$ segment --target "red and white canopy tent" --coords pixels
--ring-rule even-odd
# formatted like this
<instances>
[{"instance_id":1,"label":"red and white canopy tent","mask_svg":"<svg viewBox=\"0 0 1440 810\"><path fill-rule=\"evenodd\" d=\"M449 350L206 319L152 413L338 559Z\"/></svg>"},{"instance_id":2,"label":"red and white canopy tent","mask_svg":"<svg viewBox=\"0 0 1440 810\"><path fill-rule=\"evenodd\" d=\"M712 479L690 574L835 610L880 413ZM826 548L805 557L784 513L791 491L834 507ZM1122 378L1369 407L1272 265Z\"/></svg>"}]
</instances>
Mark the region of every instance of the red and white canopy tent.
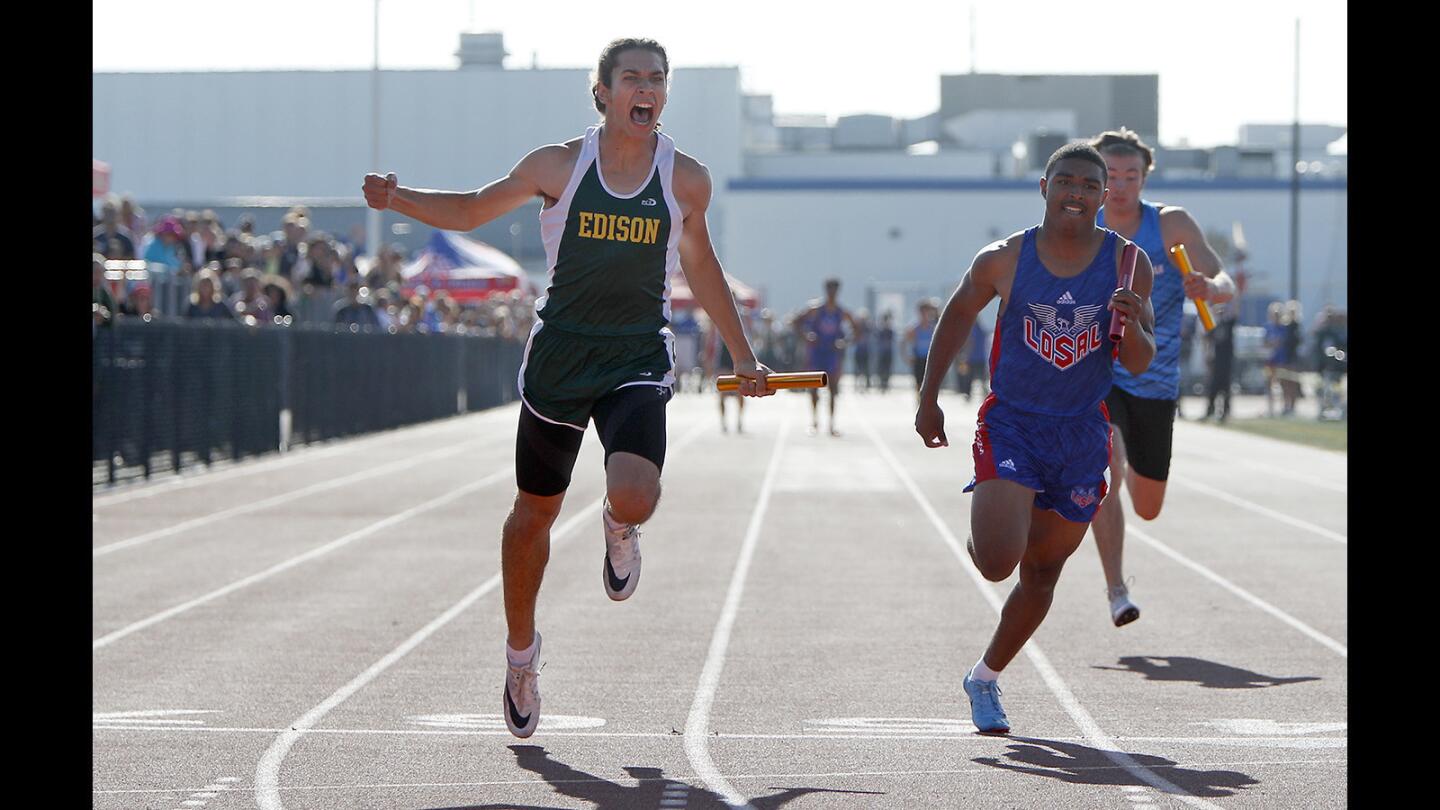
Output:
<instances>
[{"instance_id":1,"label":"red and white canopy tent","mask_svg":"<svg viewBox=\"0 0 1440 810\"><path fill-rule=\"evenodd\" d=\"M676 271L670 279L670 301L672 310L697 307L697 303L682 271ZM761 306L762 298L757 290L742 282L727 272L726 279L740 306L747 309L755 309Z\"/></svg>"},{"instance_id":2,"label":"red and white canopy tent","mask_svg":"<svg viewBox=\"0 0 1440 810\"><path fill-rule=\"evenodd\" d=\"M105 196L110 191L110 178L111 170L109 164L92 157L92 199Z\"/></svg>"},{"instance_id":3,"label":"red and white canopy tent","mask_svg":"<svg viewBox=\"0 0 1440 810\"><path fill-rule=\"evenodd\" d=\"M522 288L526 283L525 271L510 256L485 243L470 239L453 232L436 230L417 256L402 268L402 293L408 296L414 294L417 287L423 286L432 291L445 290L460 303L471 303L485 299L492 295Z\"/></svg>"}]
</instances>

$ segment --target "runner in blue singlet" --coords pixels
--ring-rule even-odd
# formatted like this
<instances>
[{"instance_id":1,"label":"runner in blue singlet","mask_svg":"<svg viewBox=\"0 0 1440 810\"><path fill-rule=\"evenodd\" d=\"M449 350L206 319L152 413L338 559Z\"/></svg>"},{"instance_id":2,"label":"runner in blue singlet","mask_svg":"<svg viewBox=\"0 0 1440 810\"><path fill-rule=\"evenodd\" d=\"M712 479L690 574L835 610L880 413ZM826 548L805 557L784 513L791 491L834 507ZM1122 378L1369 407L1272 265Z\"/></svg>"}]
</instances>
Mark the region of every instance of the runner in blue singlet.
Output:
<instances>
[{"instance_id":1,"label":"runner in blue singlet","mask_svg":"<svg viewBox=\"0 0 1440 810\"><path fill-rule=\"evenodd\" d=\"M931 342L915 424L927 447L948 446L938 396L947 372L981 311L997 296L1002 299L991 348L991 392L980 409L973 451L975 470L969 551L977 568L989 581L1002 581L1019 567L1019 582L1009 596L988 648L962 681L978 731L1008 733L1010 724L999 701L997 677L1043 622L1064 562L1077 549L1100 503L1106 499L1110 432L1103 402L1113 382L1112 352L1129 372L1140 375L1156 353L1149 300L1152 267L1143 254L1138 256L1131 290L1116 287L1124 239L1096 225L1095 216L1105 198L1106 165L1098 152L1085 144L1069 144L1052 154L1040 185L1046 208L1041 225L986 246L977 256L942 313ZM1117 348L1108 331L1113 311L1127 326Z\"/></svg>"},{"instance_id":2,"label":"runner in blue singlet","mask_svg":"<svg viewBox=\"0 0 1440 810\"><path fill-rule=\"evenodd\" d=\"M1130 598L1123 574L1124 511L1120 491L1128 487L1137 515L1151 521L1161 511L1171 458L1173 430L1179 392L1182 314L1185 297L1200 298L1217 303L1231 300L1235 287L1195 220L1183 208L1142 200L1145 179L1153 166L1152 151L1132 132L1123 128L1117 132L1105 132L1090 141L1106 161L1109 192L1097 222L1137 243L1147 254L1155 271L1152 304L1155 316L1156 357L1142 374L1129 374L1118 361L1115 365L1115 381L1106 401L1115 435L1111 473L1116 497L1107 499L1095 521L1093 530L1105 575L1112 619L1117 628L1139 618L1139 608ZM1168 247L1183 242L1195 273L1184 277L1169 259Z\"/></svg>"},{"instance_id":3,"label":"runner in blue singlet","mask_svg":"<svg viewBox=\"0 0 1440 810\"><path fill-rule=\"evenodd\" d=\"M920 390L924 375L927 357L929 353L933 334L938 316L938 308L935 301L927 298L917 302L918 321L907 329L904 340L907 347L917 392Z\"/></svg>"},{"instance_id":4,"label":"runner in blue singlet","mask_svg":"<svg viewBox=\"0 0 1440 810\"><path fill-rule=\"evenodd\" d=\"M839 433L835 426L835 410L846 345L844 326L848 324L853 335L856 329L852 315L838 304L839 280L833 277L824 282L825 300L813 302L809 309L796 320L796 328L806 343L807 350L805 371L824 371L828 373L830 435L838 437ZM819 393L817 389L809 389L812 411L812 425L808 432L812 435L818 434Z\"/></svg>"}]
</instances>

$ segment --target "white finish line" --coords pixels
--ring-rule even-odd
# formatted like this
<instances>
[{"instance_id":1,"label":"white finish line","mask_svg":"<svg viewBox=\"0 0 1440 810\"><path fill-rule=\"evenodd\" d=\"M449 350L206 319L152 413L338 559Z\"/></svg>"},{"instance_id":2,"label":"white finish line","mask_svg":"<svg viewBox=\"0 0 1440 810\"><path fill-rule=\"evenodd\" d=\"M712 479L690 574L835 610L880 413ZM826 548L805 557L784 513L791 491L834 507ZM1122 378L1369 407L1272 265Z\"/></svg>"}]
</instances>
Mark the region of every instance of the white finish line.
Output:
<instances>
[{"instance_id":1,"label":"white finish line","mask_svg":"<svg viewBox=\"0 0 1440 810\"><path fill-rule=\"evenodd\" d=\"M1119 742L1251 748L1328 749L1348 747L1348 737L1326 737L1291 735L1274 736L1118 736L1111 739ZM711 740L798 740L821 741L851 740L932 742L936 741L970 743L979 746L995 746L1015 738L980 735L971 730L963 733L885 733L836 730L828 733L774 734L713 733ZM479 736L512 737L507 729L383 729L311 728L295 732L304 736ZM293 729L261 727L229 727L99 724L92 727L92 731L118 731L163 733L192 732L278 735ZM670 732L561 731L547 731L547 736L628 739L683 740L681 736ZM1046 737L1046 741L1086 743L1087 737Z\"/></svg>"},{"instance_id":2,"label":"white finish line","mask_svg":"<svg viewBox=\"0 0 1440 810\"><path fill-rule=\"evenodd\" d=\"M561 784L580 784L609 783L608 779L598 777L586 779L521 779L445 782L360 783L350 784L290 785L283 788L286 792L434 788L472 788L522 786L546 787ZM927 769L876 771L846 771L779 773L735 773L723 775L727 779L744 780L837 778L854 777L906 778L917 776L983 775L996 773L994 768L961 768L957 769ZM1278 765L1312 765L1332 767L1346 764L1345 760L1331 759L1194 761L1175 762L1170 768L1209 768ZM190 793L194 788L178 788L110 789L98 788L91 791L98 795L129 795ZM666 783L697 778L695 774L634 779L637 783L654 782ZM1089 772L1121 769L1125 766L1078 766L1066 768L1067 772ZM223 788L229 792L242 789L236 786Z\"/></svg>"}]
</instances>

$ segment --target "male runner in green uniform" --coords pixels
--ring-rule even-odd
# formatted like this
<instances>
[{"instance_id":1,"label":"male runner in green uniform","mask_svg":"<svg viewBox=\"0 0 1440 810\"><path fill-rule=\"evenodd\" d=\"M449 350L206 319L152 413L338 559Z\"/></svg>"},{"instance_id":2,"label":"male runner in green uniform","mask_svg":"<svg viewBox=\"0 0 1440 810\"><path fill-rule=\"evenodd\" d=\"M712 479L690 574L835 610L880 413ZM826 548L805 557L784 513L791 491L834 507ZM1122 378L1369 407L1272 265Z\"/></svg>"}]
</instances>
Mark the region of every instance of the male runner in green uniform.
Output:
<instances>
[{"instance_id":1,"label":"male runner in green uniform","mask_svg":"<svg viewBox=\"0 0 1440 810\"><path fill-rule=\"evenodd\" d=\"M395 175L366 174L362 190L370 207L393 210L439 228L466 232L541 196L540 225L550 271L548 293L536 303L538 317L527 344L519 381L522 402L516 448L517 497L503 528L502 569L508 636L504 712L509 730L520 738L530 737L539 720L538 657L541 638L535 627L535 602L549 554L549 531L561 507L587 422L593 418L605 451L607 499L603 517L607 549L602 572L606 593L614 600L628 599L640 577L639 525L650 517L658 500L665 447L665 405L673 394L674 376L668 278L682 264L695 299L707 311L734 358L742 396L767 396L767 368L756 361L709 237L705 213L712 194L707 167L675 149L673 140L656 130L668 93L668 56L654 40L620 38L605 47L592 82L592 96L604 123L563 144L545 145L527 154L506 176L476 191L454 192L399 187Z\"/></svg>"}]
</instances>

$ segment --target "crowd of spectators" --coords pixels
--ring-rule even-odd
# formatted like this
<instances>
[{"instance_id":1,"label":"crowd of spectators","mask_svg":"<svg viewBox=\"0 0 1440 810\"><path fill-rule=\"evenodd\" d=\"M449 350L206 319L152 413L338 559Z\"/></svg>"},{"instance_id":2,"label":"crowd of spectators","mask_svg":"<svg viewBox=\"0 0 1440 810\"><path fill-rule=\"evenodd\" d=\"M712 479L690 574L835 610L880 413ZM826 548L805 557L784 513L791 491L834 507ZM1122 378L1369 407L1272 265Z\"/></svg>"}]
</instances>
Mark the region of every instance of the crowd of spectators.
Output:
<instances>
[{"instance_id":1,"label":"crowd of spectators","mask_svg":"<svg viewBox=\"0 0 1440 810\"><path fill-rule=\"evenodd\" d=\"M443 290L403 289L404 248L395 244L382 246L375 260L365 256L364 231L356 225L344 239L312 228L308 209L296 205L283 216L281 231L258 233L253 218L245 214L229 229L214 212L175 209L152 223L132 198L111 196L103 200L92 226L92 312L97 329L122 317L148 322L161 317L214 319L252 326L288 326L301 321L324 322L401 333L413 332L474 334L524 340L534 318L534 297L525 289L498 293L478 302L462 303ZM188 288L188 302L163 316L157 309L156 288L160 284ZM106 277L106 261L144 261L145 272L119 280Z\"/></svg>"},{"instance_id":2,"label":"crowd of spectators","mask_svg":"<svg viewBox=\"0 0 1440 810\"><path fill-rule=\"evenodd\" d=\"M1215 327L1207 332L1188 312L1182 334L1195 333L1203 347L1206 411L1200 419L1228 420L1234 390L1265 395L1265 416L1287 418L1297 416L1297 403L1314 393L1320 419L1345 419L1345 380L1348 369L1348 313L1331 305L1324 306L1313 322L1307 337L1299 300L1271 300L1265 309L1265 324L1260 327L1241 325L1238 302L1210 307ZM1242 339L1241 331L1252 333L1249 341ZM1247 366L1255 376L1244 374Z\"/></svg>"},{"instance_id":3,"label":"crowd of spectators","mask_svg":"<svg viewBox=\"0 0 1440 810\"><path fill-rule=\"evenodd\" d=\"M260 234L247 214L228 229L214 212L176 209L152 223L132 198L111 196L103 201L93 221L92 311L97 329L119 318L146 322L165 317L229 321L254 327L320 322L398 333L475 334L524 341L534 322L534 296L520 289L463 304L443 290L403 289L404 248L395 244L383 246L374 261L364 255L364 231L356 225L344 239L312 228L308 209L296 205L283 216L281 230ZM1347 371L1348 327L1345 313L1327 307L1315 322L1310 353L1305 351L1298 301L1272 303L1265 331L1267 412L1290 416L1302 394L1301 371L1319 371L1322 409L1334 410L1332 403ZM768 309L741 309L758 358L776 370L796 370L805 362L805 347L795 323L806 309L777 315ZM681 308L673 316L680 387L703 388L718 359L719 342L702 311ZM901 344L887 318L873 326L863 310L856 313L860 333L846 337L859 387L888 389L891 353ZM1207 336L1209 414L1215 413L1214 399L1231 385L1231 332L1222 329L1222 336ZM957 383L968 395L971 376L982 381L987 334L972 335L971 352L959 360ZM157 309L155 284L183 285L189 294L176 311L162 315ZM107 260L143 261L147 270L139 278L107 279Z\"/></svg>"}]
</instances>

